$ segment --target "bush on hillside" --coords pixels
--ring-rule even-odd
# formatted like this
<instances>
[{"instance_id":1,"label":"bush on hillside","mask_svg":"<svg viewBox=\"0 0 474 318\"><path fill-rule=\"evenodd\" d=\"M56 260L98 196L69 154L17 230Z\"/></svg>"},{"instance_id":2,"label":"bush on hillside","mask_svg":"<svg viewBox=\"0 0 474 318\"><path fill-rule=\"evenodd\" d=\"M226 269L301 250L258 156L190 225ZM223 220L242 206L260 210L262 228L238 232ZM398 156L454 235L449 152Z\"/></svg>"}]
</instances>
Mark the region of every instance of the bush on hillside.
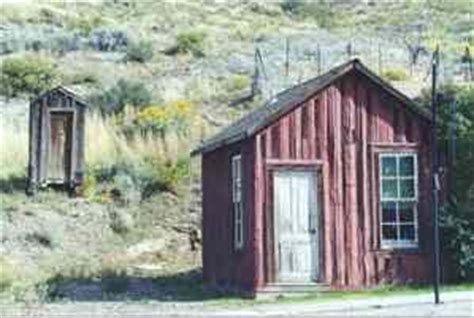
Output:
<instances>
[{"instance_id":1,"label":"bush on hillside","mask_svg":"<svg viewBox=\"0 0 474 318\"><path fill-rule=\"evenodd\" d=\"M97 105L104 114L117 113L121 112L127 104L136 107L141 107L150 103L151 99L151 94L150 92L143 83L121 79L114 86L102 93L91 97L91 105Z\"/></svg>"},{"instance_id":2,"label":"bush on hillside","mask_svg":"<svg viewBox=\"0 0 474 318\"><path fill-rule=\"evenodd\" d=\"M322 2L302 0L285 0L281 3L281 7L283 11L289 14L297 17L314 19L318 25L323 28L331 28L336 26L342 22L343 18L339 15L337 11L331 7L331 3L326 2Z\"/></svg>"},{"instance_id":3,"label":"bush on hillside","mask_svg":"<svg viewBox=\"0 0 474 318\"><path fill-rule=\"evenodd\" d=\"M283 11L292 14L296 14L300 13L305 4L303 0L284 0L280 5Z\"/></svg>"},{"instance_id":4,"label":"bush on hillside","mask_svg":"<svg viewBox=\"0 0 474 318\"><path fill-rule=\"evenodd\" d=\"M189 175L190 171L190 161L188 157L182 157L175 160L152 159L149 164L156 169L153 179L149 180L143 188L142 196L144 200L156 192L161 191L168 191L177 194L179 186Z\"/></svg>"},{"instance_id":5,"label":"bush on hillside","mask_svg":"<svg viewBox=\"0 0 474 318\"><path fill-rule=\"evenodd\" d=\"M392 82L393 81L405 81L409 79L409 75L408 74L404 69L400 68L387 68L382 71L381 76L383 78L388 81Z\"/></svg>"},{"instance_id":6,"label":"bush on hillside","mask_svg":"<svg viewBox=\"0 0 474 318\"><path fill-rule=\"evenodd\" d=\"M131 61L135 62L144 63L152 59L153 55L153 50L152 43L148 41L142 41L134 43L133 43L127 47L127 51L125 57L125 61Z\"/></svg>"},{"instance_id":7,"label":"bush on hillside","mask_svg":"<svg viewBox=\"0 0 474 318\"><path fill-rule=\"evenodd\" d=\"M186 134L194 109L194 105L190 102L186 100L178 100L163 106L149 106L140 110L136 116L135 121L136 126L141 130L145 131L149 131L161 134L163 137L170 129L180 134Z\"/></svg>"},{"instance_id":8,"label":"bush on hillside","mask_svg":"<svg viewBox=\"0 0 474 318\"><path fill-rule=\"evenodd\" d=\"M63 76L63 81L68 84L74 85L85 84L95 84L99 82L99 79L97 75L93 72L87 71L82 71L84 72L79 72Z\"/></svg>"},{"instance_id":9,"label":"bush on hillside","mask_svg":"<svg viewBox=\"0 0 474 318\"><path fill-rule=\"evenodd\" d=\"M144 200L156 193L165 191L177 194L180 186L189 175L190 169L190 161L188 157L179 157L176 159L166 159L159 157L150 157L136 162L127 162L117 163L110 167L93 169L90 172L99 183L96 187L101 188L100 184L107 185L102 192L96 194L97 198L102 197L106 197L125 202L136 200L137 196L141 199ZM129 191L133 191L133 195L130 195Z\"/></svg>"},{"instance_id":10,"label":"bush on hillside","mask_svg":"<svg viewBox=\"0 0 474 318\"><path fill-rule=\"evenodd\" d=\"M66 27L71 30L76 32L82 36L89 36L93 30L105 23L102 17L98 15L95 16L84 15L71 18L66 22Z\"/></svg>"},{"instance_id":11,"label":"bush on hillside","mask_svg":"<svg viewBox=\"0 0 474 318\"><path fill-rule=\"evenodd\" d=\"M13 265L7 258L2 256L1 258L0 256L0 292L2 292L9 288L15 281L18 277L14 266Z\"/></svg>"},{"instance_id":12,"label":"bush on hillside","mask_svg":"<svg viewBox=\"0 0 474 318\"><path fill-rule=\"evenodd\" d=\"M122 51L128 46L129 42L128 36L122 31L118 30L111 30L106 29L102 30L98 30L93 32L89 39L89 45L96 50L106 52Z\"/></svg>"},{"instance_id":13,"label":"bush on hillside","mask_svg":"<svg viewBox=\"0 0 474 318\"><path fill-rule=\"evenodd\" d=\"M196 57L202 57L205 55L204 50L204 46L205 34L200 32L185 32L179 33L176 37L176 44L165 52L166 53L171 55L180 54L191 54Z\"/></svg>"},{"instance_id":14,"label":"bush on hillside","mask_svg":"<svg viewBox=\"0 0 474 318\"><path fill-rule=\"evenodd\" d=\"M57 75L55 66L47 60L34 57L20 57L18 58L8 58L3 61L0 68L0 92L7 97L14 97L21 94L36 95L50 88L56 79Z\"/></svg>"},{"instance_id":15,"label":"bush on hillside","mask_svg":"<svg viewBox=\"0 0 474 318\"><path fill-rule=\"evenodd\" d=\"M235 74L230 78L227 86L230 91L240 91L247 88L250 88L250 79L248 76L240 74Z\"/></svg>"}]
</instances>

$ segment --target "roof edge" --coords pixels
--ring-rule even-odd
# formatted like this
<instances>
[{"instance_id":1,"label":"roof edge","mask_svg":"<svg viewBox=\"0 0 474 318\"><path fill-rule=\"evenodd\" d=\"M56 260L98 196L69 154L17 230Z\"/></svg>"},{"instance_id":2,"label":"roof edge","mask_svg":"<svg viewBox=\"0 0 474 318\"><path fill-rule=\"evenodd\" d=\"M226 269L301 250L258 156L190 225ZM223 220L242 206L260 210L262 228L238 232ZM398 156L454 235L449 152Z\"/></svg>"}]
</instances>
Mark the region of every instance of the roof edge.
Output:
<instances>
[{"instance_id":1,"label":"roof edge","mask_svg":"<svg viewBox=\"0 0 474 318\"><path fill-rule=\"evenodd\" d=\"M74 92L70 89L62 85L58 85L53 88L45 91L34 98L29 102L31 103L35 103L42 98L48 94L55 91L59 91L66 95L68 95L73 98L77 100L81 106L85 107L89 107L88 103L80 96L75 92Z\"/></svg>"},{"instance_id":2,"label":"roof edge","mask_svg":"<svg viewBox=\"0 0 474 318\"><path fill-rule=\"evenodd\" d=\"M407 105L409 110L431 123L431 117L428 111L424 109L412 99L397 89L367 67L357 57L345 63L340 65L317 77L312 78L305 82L293 86L277 94L277 96L284 94L299 86L303 85L319 77L325 76L332 72L336 73L327 79L321 84L317 88L313 89L303 97L301 101L294 104L289 104L285 106L280 110L270 116L246 129L242 132L233 136L220 140L206 144L205 141L191 152L191 156L207 153L226 145L234 143L253 135L277 119L282 115L294 108L324 89L332 83L353 70L360 72L378 85L387 93ZM263 107L269 103L268 102L259 107ZM244 115L243 118L248 115Z\"/></svg>"}]
</instances>

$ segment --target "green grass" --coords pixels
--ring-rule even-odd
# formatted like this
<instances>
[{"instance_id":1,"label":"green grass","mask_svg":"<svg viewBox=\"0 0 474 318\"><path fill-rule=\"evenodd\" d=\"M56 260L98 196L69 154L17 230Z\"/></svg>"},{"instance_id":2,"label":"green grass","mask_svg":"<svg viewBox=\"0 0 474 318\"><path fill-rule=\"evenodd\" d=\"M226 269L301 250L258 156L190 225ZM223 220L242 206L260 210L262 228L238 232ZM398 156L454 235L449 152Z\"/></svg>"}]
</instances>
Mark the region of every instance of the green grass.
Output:
<instances>
[{"instance_id":1,"label":"green grass","mask_svg":"<svg viewBox=\"0 0 474 318\"><path fill-rule=\"evenodd\" d=\"M212 300L205 304L214 307L230 307L251 306L263 304L280 304L317 303L337 300L364 299L395 296L424 294L432 292L431 286L427 285L416 285L414 286L383 286L361 290L353 291L333 291L312 293L299 296L282 297L278 297L271 299L247 299L231 297ZM469 291L474 291L474 283L462 283L464 284L448 285L441 286L440 292Z\"/></svg>"}]
</instances>

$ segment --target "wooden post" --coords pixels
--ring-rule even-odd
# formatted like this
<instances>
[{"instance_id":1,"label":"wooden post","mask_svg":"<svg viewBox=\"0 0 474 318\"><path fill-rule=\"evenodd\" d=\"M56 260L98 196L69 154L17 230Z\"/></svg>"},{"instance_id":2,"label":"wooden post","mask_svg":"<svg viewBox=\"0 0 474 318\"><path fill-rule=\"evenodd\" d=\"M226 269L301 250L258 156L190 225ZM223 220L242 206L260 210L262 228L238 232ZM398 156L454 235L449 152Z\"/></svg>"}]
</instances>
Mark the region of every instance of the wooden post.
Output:
<instances>
[{"instance_id":1,"label":"wooden post","mask_svg":"<svg viewBox=\"0 0 474 318\"><path fill-rule=\"evenodd\" d=\"M379 74L381 74L383 69L382 62L383 56L382 58L382 54L381 45L379 41L378 46L378 68Z\"/></svg>"},{"instance_id":2,"label":"wooden post","mask_svg":"<svg viewBox=\"0 0 474 318\"><path fill-rule=\"evenodd\" d=\"M322 71L321 58L321 49L319 43L317 46L317 65L318 75L320 75Z\"/></svg>"}]
</instances>

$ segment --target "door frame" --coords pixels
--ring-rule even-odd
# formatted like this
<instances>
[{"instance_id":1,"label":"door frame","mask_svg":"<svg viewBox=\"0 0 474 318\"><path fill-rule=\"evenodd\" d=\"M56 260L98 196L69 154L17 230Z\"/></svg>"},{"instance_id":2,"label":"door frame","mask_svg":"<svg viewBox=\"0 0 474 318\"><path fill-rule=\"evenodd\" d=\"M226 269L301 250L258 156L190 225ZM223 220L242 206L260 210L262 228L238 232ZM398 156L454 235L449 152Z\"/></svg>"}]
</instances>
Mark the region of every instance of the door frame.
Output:
<instances>
[{"instance_id":1,"label":"door frame","mask_svg":"<svg viewBox=\"0 0 474 318\"><path fill-rule=\"evenodd\" d=\"M46 160L44 161L45 173L45 179L48 184L69 184L73 178L73 173L75 165L75 161L76 145L75 140L76 114L76 110L72 109L57 107L48 108L47 125L46 140L45 144L46 148ZM68 153L64 154L67 156L68 164L65 170L65 180L50 179L48 173L48 164L50 159L49 156L51 144L51 119L53 114L62 114L60 113L67 115L65 116L70 116L69 139L70 148Z\"/></svg>"},{"instance_id":2,"label":"door frame","mask_svg":"<svg viewBox=\"0 0 474 318\"><path fill-rule=\"evenodd\" d=\"M323 181L324 165L322 160L291 160L267 159L265 162L265 177L266 183L264 226L264 257L265 283L278 283L278 255L276 243L276 221L273 196L274 190L273 179L274 181L274 172L288 170L313 172L315 179L315 184L314 189L317 202L317 212L318 234L317 238L318 250L318 263L319 267L318 276L315 280L310 281L310 283L319 283L323 281L324 269L324 228L323 224L324 206L324 197L323 192L324 186Z\"/></svg>"}]
</instances>

